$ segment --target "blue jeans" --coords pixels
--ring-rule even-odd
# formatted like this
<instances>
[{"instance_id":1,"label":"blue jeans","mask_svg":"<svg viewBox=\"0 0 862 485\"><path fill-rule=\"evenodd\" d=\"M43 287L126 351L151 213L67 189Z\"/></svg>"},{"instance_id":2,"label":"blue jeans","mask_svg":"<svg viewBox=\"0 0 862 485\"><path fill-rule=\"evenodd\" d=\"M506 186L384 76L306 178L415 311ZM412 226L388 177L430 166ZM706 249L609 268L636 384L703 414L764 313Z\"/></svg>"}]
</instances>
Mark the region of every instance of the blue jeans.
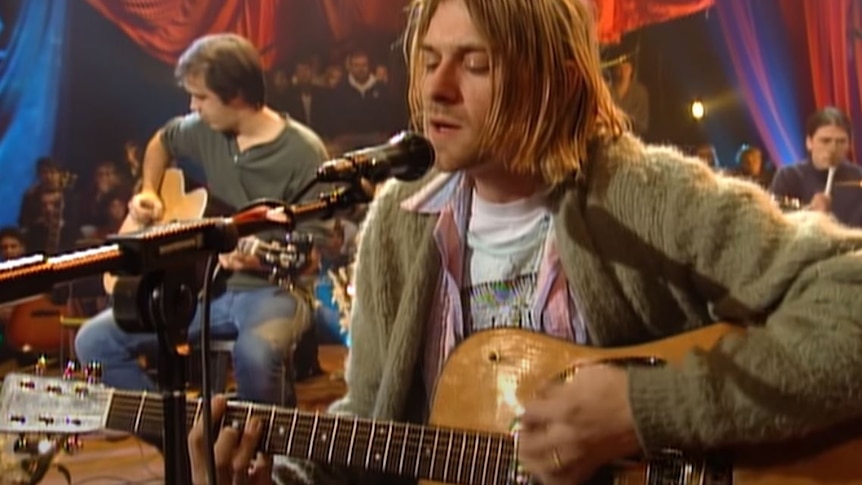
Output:
<instances>
[{"instance_id":1,"label":"blue jeans","mask_svg":"<svg viewBox=\"0 0 862 485\"><path fill-rule=\"evenodd\" d=\"M311 311L307 301L279 288L268 287L248 290L227 290L211 302L211 337L219 339L235 339L233 354L234 373L239 399L275 404L281 404L282 385L289 385L284 394L294 397L291 357L294 347L311 324ZM75 350L81 363L99 362L102 366L102 377L105 385L128 390L156 390L155 385L141 367L137 359L143 353L154 353L158 346L155 333L127 333L118 326L114 318L112 309L107 309L86 322L78 332L75 341ZM189 328L189 341L193 345L200 340L201 310L200 304ZM287 376L283 377L283 365L287 370Z\"/></svg>"}]
</instances>

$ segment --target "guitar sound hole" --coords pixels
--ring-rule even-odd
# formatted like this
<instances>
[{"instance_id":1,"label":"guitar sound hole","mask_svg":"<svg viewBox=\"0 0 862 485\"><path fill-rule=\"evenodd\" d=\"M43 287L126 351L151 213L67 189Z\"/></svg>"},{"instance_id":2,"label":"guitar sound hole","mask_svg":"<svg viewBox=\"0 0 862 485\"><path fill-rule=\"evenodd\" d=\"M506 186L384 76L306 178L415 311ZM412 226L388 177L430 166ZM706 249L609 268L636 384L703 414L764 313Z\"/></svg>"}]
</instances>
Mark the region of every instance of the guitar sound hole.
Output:
<instances>
[{"instance_id":1,"label":"guitar sound hole","mask_svg":"<svg viewBox=\"0 0 862 485\"><path fill-rule=\"evenodd\" d=\"M494 351L493 351L488 354L488 361L494 363L496 363L500 361L500 356L498 352Z\"/></svg>"}]
</instances>

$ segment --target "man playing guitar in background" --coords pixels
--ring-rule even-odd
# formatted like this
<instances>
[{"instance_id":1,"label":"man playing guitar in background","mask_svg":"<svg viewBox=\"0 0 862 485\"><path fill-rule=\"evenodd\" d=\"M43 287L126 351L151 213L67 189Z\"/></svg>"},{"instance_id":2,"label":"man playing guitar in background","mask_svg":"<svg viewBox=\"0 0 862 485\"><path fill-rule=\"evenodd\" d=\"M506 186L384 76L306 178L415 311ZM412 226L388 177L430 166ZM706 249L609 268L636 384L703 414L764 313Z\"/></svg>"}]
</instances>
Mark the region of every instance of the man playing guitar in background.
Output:
<instances>
[{"instance_id":1,"label":"man playing guitar in background","mask_svg":"<svg viewBox=\"0 0 862 485\"><path fill-rule=\"evenodd\" d=\"M264 105L264 77L259 54L249 41L232 33L202 37L194 42L179 59L175 72L177 79L190 96L190 114L173 119L155 134L147 145L143 158L141 190L129 202L130 216L141 225L160 220L165 209L158 195L163 176L172 160L189 160L203 165L209 194L236 210L260 197L289 201L316 175L316 169L328 156L319 137L308 128ZM293 374L290 363L293 350L302 335L310 328L312 311L307 298L272 283L262 274L260 261L254 256L235 251L219 257L225 289L213 299L211 317L213 338L236 339L233 350L234 372L239 397L250 401L289 404L295 399L292 388L288 390L288 403L282 402L282 365L288 365L287 380ZM156 348L156 334L128 334L117 326L112 310L108 309L85 323L76 336L75 348L81 362L97 361L103 364L103 379L107 385L128 389L151 390L154 385L141 368L136 357ZM195 343L200 327L200 311L190 327L190 340ZM315 225L306 229L321 236L325 235L324 225ZM283 231L257 235L263 238L284 237Z\"/></svg>"}]
</instances>

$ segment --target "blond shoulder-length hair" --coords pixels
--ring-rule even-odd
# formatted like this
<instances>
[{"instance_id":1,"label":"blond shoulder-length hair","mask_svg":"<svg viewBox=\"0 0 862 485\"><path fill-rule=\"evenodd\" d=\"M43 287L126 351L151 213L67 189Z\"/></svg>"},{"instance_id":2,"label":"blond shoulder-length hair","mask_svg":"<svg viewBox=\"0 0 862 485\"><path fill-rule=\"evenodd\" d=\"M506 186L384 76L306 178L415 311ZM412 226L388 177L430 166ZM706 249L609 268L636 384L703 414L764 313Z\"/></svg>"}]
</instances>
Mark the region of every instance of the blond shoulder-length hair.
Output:
<instances>
[{"instance_id":1,"label":"blond shoulder-length hair","mask_svg":"<svg viewBox=\"0 0 862 485\"><path fill-rule=\"evenodd\" d=\"M594 12L581 0L458 0L464 2L477 29L490 46L492 70L497 91L493 97L490 119L479 139L480 154L502 156L511 172L528 175L540 175L548 185L556 185L575 173L585 164L590 143L600 138L613 139L629 128L627 118L616 106L602 76ZM433 15L440 3L454 0L412 0L404 44L409 68L409 98L412 122L415 129L421 130L423 113L421 46Z\"/></svg>"}]
</instances>

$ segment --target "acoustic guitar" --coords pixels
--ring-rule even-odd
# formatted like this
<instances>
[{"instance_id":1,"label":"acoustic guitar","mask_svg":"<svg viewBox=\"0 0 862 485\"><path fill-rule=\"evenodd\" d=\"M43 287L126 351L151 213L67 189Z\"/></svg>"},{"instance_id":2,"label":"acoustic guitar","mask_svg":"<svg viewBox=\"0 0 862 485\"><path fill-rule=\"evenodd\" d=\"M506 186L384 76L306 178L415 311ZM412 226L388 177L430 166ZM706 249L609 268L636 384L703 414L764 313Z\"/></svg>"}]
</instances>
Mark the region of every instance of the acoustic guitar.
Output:
<instances>
[{"instance_id":1,"label":"acoustic guitar","mask_svg":"<svg viewBox=\"0 0 862 485\"><path fill-rule=\"evenodd\" d=\"M207 209L208 197L207 191L202 187L186 193L183 171L176 168L168 168L165 172L159 189L159 193L164 209L162 217L153 224L160 224L174 221L200 219ZM126 234L141 230L146 228L135 220L128 214L118 231L119 234ZM103 285L107 294L112 294L118 277L110 273L104 273L103 278Z\"/></svg>"},{"instance_id":2,"label":"acoustic guitar","mask_svg":"<svg viewBox=\"0 0 862 485\"><path fill-rule=\"evenodd\" d=\"M480 485L532 483L529 476L517 465L517 419L526 401L550 379L565 379L575 371L570 364L578 359L600 360L625 365L673 365L693 348L709 348L726 335L743 331L730 325L719 324L645 345L605 349L579 346L541 334L515 329L486 330L472 335L454 350L443 369L433 397L428 426L284 409L255 403L231 402L221 424L241 429L252 415L264 424L260 447L266 452L352 468L412 477L428 482ZM674 450L609 465L594 478L597 483L659 485L827 485L862 485L862 422L857 421L780 444L751 446L700 456ZM73 381L14 374L7 376L0 397L0 432L78 434L106 428L152 437L162 435L163 409L160 395L119 390ZM187 403L187 427L201 411L201 401Z\"/></svg>"}]
</instances>

